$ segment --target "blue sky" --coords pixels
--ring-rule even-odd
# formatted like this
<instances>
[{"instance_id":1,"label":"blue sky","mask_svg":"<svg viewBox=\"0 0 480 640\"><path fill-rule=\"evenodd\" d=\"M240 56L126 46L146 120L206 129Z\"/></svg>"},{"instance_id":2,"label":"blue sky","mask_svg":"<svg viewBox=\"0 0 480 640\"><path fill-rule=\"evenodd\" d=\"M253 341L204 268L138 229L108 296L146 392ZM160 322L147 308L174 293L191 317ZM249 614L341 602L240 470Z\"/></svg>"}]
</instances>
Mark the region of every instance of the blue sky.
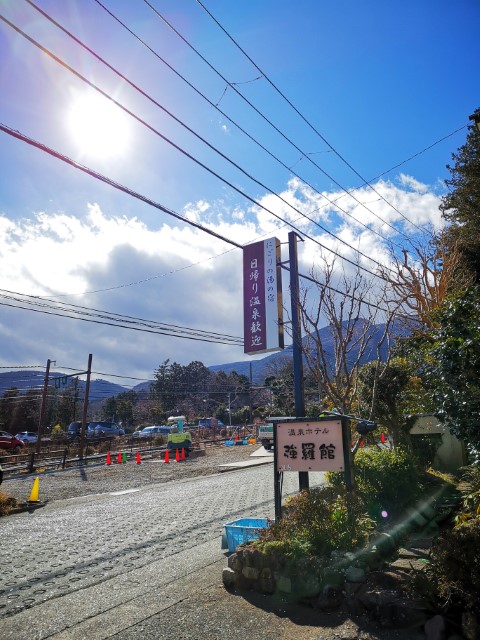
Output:
<instances>
[{"instance_id":1,"label":"blue sky","mask_svg":"<svg viewBox=\"0 0 480 640\"><path fill-rule=\"evenodd\" d=\"M0 122L164 206L205 225L241 245L272 234L285 240L288 228L243 196L242 192L287 220L298 220L300 211L317 216L323 226L369 255L386 260L385 245L345 215L353 215L386 238L399 241L418 232L406 219L420 226L441 224L437 208L451 155L465 140L469 115L480 105L476 68L480 50L478 31L480 5L472 0L389 3L374 1L225 2L205 0L204 5L258 66L254 66L195 0L102 0L102 4L142 40L142 44L94 0L39 0L35 4L142 90L141 94L74 42L24 0L0 0L0 14L148 124L151 130L125 113L107 115L102 123L98 103L86 124L71 113L76 105L85 117L87 85L0 20ZM238 336L242 333L241 252L83 173L0 131L0 251L2 258L0 288L122 314ZM206 365L244 359L242 348L154 336L0 305L1 366L43 363L50 357L66 367L83 367L90 351L99 371L147 378L166 357L183 363L201 359ZM299 262L306 273L311 268L319 245L303 243ZM300 228L330 247L331 236L303 220ZM332 200L342 196L342 211L334 210L320 193ZM289 99L305 119L291 108L262 73ZM403 162L446 136L444 140L408 162ZM182 122L209 143L210 147L186 130ZM180 33L183 40L156 14L152 7ZM363 186L361 176L374 184L375 191ZM355 189L356 202L342 191ZM97 124L100 128L91 141L89 134ZM281 201L264 189L283 194ZM346 245L339 245L346 256L352 253Z\"/></svg>"}]
</instances>

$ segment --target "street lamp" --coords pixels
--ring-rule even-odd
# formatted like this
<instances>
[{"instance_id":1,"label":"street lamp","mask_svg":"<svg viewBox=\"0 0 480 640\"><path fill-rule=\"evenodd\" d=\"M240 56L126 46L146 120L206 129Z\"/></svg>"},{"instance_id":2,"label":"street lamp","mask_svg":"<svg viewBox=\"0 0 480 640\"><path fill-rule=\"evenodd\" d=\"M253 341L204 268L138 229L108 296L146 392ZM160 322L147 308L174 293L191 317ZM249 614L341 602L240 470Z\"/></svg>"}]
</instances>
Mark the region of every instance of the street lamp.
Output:
<instances>
[{"instance_id":1,"label":"street lamp","mask_svg":"<svg viewBox=\"0 0 480 640\"><path fill-rule=\"evenodd\" d=\"M469 116L469 119L473 121L475 124L479 132L480 132L480 113L478 110L477 112Z\"/></svg>"}]
</instances>

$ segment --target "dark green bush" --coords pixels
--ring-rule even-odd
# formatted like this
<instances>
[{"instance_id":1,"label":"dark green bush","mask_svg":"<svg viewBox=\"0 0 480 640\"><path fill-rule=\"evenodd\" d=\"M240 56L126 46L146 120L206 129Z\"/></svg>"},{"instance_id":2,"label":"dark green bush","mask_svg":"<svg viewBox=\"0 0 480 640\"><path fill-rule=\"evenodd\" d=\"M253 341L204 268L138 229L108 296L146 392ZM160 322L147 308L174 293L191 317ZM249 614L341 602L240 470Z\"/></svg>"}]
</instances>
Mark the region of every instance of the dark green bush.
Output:
<instances>
[{"instance_id":1,"label":"dark green bush","mask_svg":"<svg viewBox=\"0 0 480 640\"><path fill-rule=\"evenodd\" d=\"M444 608L458 607L478 611L478 605L480 601L480 519L476 518L466 522L447 531L433 544L428 574L432 584L435 585L440 601Z\"/></svg>"},{"instance_id":2,"label":"dark green bush","mask_svg":"<svg viewBox=\"0 0 480 640\"><path fill-rule=\"evenodd\" d=\"M386 449L382 450L375 448L358 450L354 459L354 469L356 493L363 500L364 506L369 515L377 522L381 521L387 516L389 520L401 517L406 507L413 505L419 496L420 491L418 474L413 456L405 449L398 447L394 449ZM334 486L339 486L343 481L343 474L337 473L328 474L328 481Z\"/></svg>"},{"instance_id":3,"label":"dark green bush","mask_svg":"<svg viewBox=\"0 0 480 640\"><path fill-rule=\"evenodd\" d=\"M415 503L420 493L419 478L414 458L406 449L398 448L389 450L367 449L358 451L354 461L355 473L355 481L358 494L363 498L367 510L371 517L378 521L382 519L382 513L387 514L390 519L402 516L405 509Z\"/></svg>"},{"instance_id":4,"label":"dark green bush","mask_svg":"<svg viewBox=\"0 0 480 640\"><path fill-rule=\"evenodd\" d=\"M280 520L261 532L256 545L265 553L282 551L286 556L313 555L327 554L334 549L351 550L364 545L374 527L374 523L365 512L362 500L354 495L348 495L345 490L329 487L323 487L307 491L303 491L287 500Z\"/></svg>"},{"instance_id":5,"label":"dark green bush","mask_svg":"<svg viewBox=\"0 0 480 640\"><path fill-rule=\"evenodd\" d=\"M462 476L463 483L461 486L463 508L466 513L471 515L472 517L480 515L480 466L476 465L471 465L464 470Z\"/></svg>"}]
</instances>

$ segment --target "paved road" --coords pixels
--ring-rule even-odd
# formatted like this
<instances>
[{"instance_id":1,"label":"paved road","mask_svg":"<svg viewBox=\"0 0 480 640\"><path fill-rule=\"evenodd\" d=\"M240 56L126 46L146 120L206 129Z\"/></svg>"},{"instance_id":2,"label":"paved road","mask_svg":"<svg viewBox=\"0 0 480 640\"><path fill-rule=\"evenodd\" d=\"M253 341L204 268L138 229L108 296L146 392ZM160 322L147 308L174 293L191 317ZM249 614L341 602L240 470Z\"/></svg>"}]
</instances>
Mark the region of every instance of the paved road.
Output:
<instances>
[{"instance_id":1,"label":"paved road","mask_svg":"<svg viewBox=\"0 0 480 640\"><path fill-rule=\"evenodd\" d=\"M248 469L173 483L150 485L129 493L111 493L49 503L42 509L5 518L0 521L2 543L0 549L0 624L2 640L29 640L49 638L106 638L123 631L177 602L191 577L226 558L221 548L221 536L224 523L240 517L273 517L273 487L272 464ZM298 475L285 473L284 495L298 489ZM219 580L218 566L215 570Z\"/></svg>"}]
</instances>

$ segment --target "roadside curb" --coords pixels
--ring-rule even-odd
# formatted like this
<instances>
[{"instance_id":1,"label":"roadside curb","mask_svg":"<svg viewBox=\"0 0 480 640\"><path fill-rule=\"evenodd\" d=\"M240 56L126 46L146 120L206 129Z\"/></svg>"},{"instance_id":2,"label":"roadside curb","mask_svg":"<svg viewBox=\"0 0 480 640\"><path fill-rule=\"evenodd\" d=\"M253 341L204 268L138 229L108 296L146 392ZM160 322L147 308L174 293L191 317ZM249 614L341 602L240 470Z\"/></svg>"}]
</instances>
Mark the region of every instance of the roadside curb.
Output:
<instances>
[{"instance_id":1,"label":"roadside curb","mask_svg":"<svg viewBox=\"0 0 480 640\"><path fill-rule=\"evenodd\" d=\"M250 460L238 462L223 464L225 465L219 465L218 468L219 472L223 472L232 471L240 469L263 465L266 464L273 463L273 458L261 458L263 459Z\"/></svg>"}]
</instances>

